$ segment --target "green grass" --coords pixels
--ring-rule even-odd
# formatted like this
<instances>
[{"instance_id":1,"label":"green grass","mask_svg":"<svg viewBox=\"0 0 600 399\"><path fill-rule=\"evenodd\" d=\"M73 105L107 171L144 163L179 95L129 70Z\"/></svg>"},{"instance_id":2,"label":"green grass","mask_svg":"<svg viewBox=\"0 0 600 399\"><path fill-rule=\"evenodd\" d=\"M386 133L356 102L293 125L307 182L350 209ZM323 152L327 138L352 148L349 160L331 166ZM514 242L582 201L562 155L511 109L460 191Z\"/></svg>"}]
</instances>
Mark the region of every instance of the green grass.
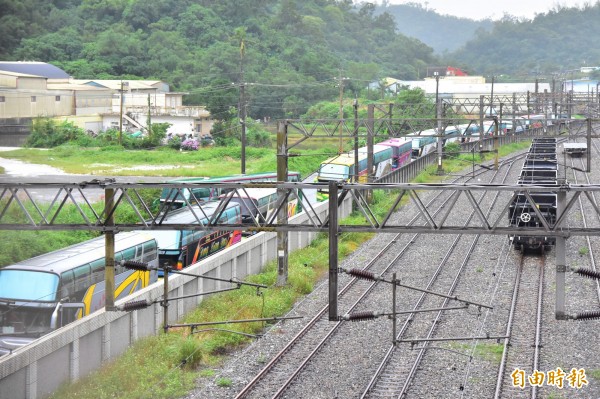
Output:
<instances>
[{"instance_id":1,"label":"green grass","mask_svg":"<svg viewBox=\"0 0 600 399\"><path fill-rule=\"evenodd\" d=\"M592 370L586 370L586 374L592 378L596 380L600 380L600 369L594 369Z\"/></svg>"},{"instance_id":2,"label":"green grass","mask_svg":"<svg viewBox=\"0 0 600 399\"><path fill-rule=\"evenodd\" d=\"M500 364L502 356L503 350L503 345L495 343L487 342L482 342L477 345L474 354L475 357L490 361L495 363ZM470 356L472 348L472 344L468 343L462 343L454 342L447 345L450 349L463 353Z\"/></svg>"},{"instance_id":3,"label":"green grass","mask_svg":"<svg viewBox=\"0 0 600 399\"><path fill-rule=\"evenodd\" d=\"M40 230L31 231L27 230L2 230L0 234L0 267L75 244L99 236L98 232L83 230L44 231ZM0 205L4 211L3 219L4 223L18 223L29 224L28 220L20 206L13 200L6 209L7 200L1 200ZM54 222L58 224L83 224L85 220L75 205L68 203L62 207ZM119 207L114 217L116 222L125 223L134 223L141 221L134 210L128 203L124 202ZM146 204L151 204L160 194L160 189L149 189L145 190L138 190L138 194L143 198ZM60 206L56 204L51 207L49 203L37 203L39 211L52 217ZM37 209L29 202L24 202L24 206L27 211L37 222L41 222L41 218L38 214ZM82 205L81 210L91 221L95 220L92 209ZM96 213L100 214L104 206L104 203L96 203L91 205ZM137 198L131 199L138 203L138 208L140 208Z\"/></svg>"},{"instance_id":4,"label":"green grass","mask_svg":"<svg viewBox=\"0 0 600 399\"><path fill-rule=\"evenodd\" d=\"M40 164L45 164L61 169L67 173L82 174L125 176L202 177L208 176L215 177L241 173L241 147L222 147L202 148L197 151L180 152L169 148L161 148L153 151L141 150L123 150L119 147L89 148L63 146L47 150L33 149L20 149L3 153L2 157ZM276 151L272 149L247 147L246 152L246 173L254 173L276 171L277 167ZM289 157L289 169L300 172L303 176L313 173L328 155L321 155L335 152L328 146L323 149L315 150L303 150L300 157Z\"/></svg>"},{"instance_id":5,"label":"green grass","mask_svg":"<svg viewBox=\"0 0 600 399\"><path fill-rule=\"evenodd\" d=\"M218 378L216 382L217 386L222 387L229 387L233 384L232 383L231 379L227 378Z\"/></svg>"}]
</instances>

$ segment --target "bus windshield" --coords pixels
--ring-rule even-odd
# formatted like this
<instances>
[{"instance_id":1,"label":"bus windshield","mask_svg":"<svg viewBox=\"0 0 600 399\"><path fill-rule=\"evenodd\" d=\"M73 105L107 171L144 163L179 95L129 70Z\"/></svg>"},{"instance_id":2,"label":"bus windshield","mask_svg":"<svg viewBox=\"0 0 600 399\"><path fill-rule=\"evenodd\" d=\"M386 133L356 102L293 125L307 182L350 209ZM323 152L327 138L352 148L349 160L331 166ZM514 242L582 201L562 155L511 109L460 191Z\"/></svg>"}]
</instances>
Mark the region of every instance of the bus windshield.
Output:
<instances>
[{"instance_id":1,"label":"bus windshield","mask_svg":"<svg viewBox=\"0 0 600 399\"><path fill-rule=\"evenodd\" d=\"M164 188L161 194L161 201L167 201L184 202L185 198L189 201L192 200L192 194L188 188L181 189L180 188L181 192L174 188L172 189ZM207 200L211 198L211 192L210 187L204 187L200 188L194 188L193 194L197 200Z\"/></svg>"},{"instance_id":2,"label":"bus windshield","mask_svg":"<svg viewBox=\"0 0 600 399\"><path fill-rule=\"evenodd\" d=\"M319 178L323 179L332 180L347 180L349 176L348 175L348 166L344 165L332 164L322 164L319 173Z\"/></svg>"},{"instance_id":3,"label":"bus windshield","mask_svg":"<svg viewBox=\"0 0 600 399\"><path fill-rule=\"evenodd\" d=\"M181 237L181 231L177 230L156 230L152 232L153 237L156 239L158 248L162 250L171 249L178 249L180 245Z\"/></svg>"},{"instance_id":4,"label":"bus windshield","mask_svg":"<svg viewBox=\"0 0 600 399\"><path fill-rule=\"evenodd\" d=\"M59 282L59 276L53 273L49 273L25 270L5 269L0 269L0 297L7 299L17 300L38 301L55 301Z\"/></svg>"},{"instance_id":5,"label":"bus windshield","mask_svg":"<svg viewBox=\"0 0 600 399\"><path fill-rule=\"evenodd\" d=\"M256 199L252 198L242 197L244 198L237 197L233 197L231 200L232 203L237 203L240 205L242 218L251 216L249 215L255 215L258 211L258 204Z\"/></svg>"}]
</instances>

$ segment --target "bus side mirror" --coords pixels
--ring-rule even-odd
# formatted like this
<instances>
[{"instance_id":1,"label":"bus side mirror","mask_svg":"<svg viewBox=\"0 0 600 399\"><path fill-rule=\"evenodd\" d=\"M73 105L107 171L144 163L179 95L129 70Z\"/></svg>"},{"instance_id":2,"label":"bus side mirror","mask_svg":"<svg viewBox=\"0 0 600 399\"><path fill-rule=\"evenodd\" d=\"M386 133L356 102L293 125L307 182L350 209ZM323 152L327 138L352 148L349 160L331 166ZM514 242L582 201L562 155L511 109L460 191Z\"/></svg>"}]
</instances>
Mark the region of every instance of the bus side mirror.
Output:
<instances>
[{"instance_id":1,"label":"bus side mirror","mask_svg":"<svg viewBox=\"0 0 600 399\"><path fill-rule=\"evenodd\" d=\"M64 326L74 321L78 318L83 317L85 309L84 303L80 302L59 302L52 315L51 322L51 328L54 329Z\"/></svg>"}]
</instances>

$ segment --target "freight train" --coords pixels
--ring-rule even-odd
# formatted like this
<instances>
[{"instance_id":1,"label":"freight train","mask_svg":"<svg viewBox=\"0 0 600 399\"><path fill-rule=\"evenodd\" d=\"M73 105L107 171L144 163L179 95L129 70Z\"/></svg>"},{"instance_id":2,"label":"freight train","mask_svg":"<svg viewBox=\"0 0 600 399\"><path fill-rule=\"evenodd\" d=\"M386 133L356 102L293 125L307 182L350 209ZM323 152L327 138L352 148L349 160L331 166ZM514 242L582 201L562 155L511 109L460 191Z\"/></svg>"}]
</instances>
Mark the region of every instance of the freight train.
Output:
<instances>
[{"instance_id":1,"label":"freight train","mask_svg":"<svg viewBox=\"0 0 600 399\"><path fill-rule=\"evenodd\" d=\"M558 187L557 143L555 138L534 138L525 158L518 182L519 185L524 184L546 187ZM508 217L510 226L519 228L523 227L530 228L543 228L542 218L550 225L554 225L557 219L557 192L542 191L536 192L531 190L530 194L531 202L524 192L516 192L515 197L509 207ZM510 238L515 249L524 251L529 250L549 251L555 243L555 238L551 236L524 236L516 235Z\"/></svg>"}]
</instances>

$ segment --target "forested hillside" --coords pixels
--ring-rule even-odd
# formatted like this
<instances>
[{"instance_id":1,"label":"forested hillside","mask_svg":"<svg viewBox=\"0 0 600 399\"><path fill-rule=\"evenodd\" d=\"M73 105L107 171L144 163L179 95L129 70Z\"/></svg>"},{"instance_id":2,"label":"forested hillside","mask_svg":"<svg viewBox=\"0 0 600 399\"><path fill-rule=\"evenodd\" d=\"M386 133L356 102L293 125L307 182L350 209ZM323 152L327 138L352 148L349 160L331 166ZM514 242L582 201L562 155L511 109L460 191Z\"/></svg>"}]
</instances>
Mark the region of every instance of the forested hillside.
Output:
<instances>
[{"instance_id":1,"label":"forested hillside","mask_svg":"<svg viewBox=\"0 0 600 399\"><path fill-rule=\"evenodd\" d=\"M556 5L550 12L539 14L531 21L507 17L495 23L491 31L478 31L475 39L469 42L460 50L452 54L448 62L457 66L466 65L482 74L490 75L509 74L514 76L529 77L558 75L559 79L565 77L569 70L578 69L583 66L600 66L600 48L597 43L600 38L600 0L593 5L590 3L582 8L567 8Z\"/></svg>"},{"instance_id":2,"label":"forested hillside","mask_svg":"<svg viewBox=\"0 0 600 399\"><path fill-rule=\"evenodd\" d=\"M467 42L475 37L475 34L478 29L490 30L493 24L493 21L486 19L478 21L447 15L441 15L430 9L420 3L410 3L397 5L385 3L381 6L377 6L377 13L381 13L386 12L393 16L397 25L397 31L407 36L416 38L430 46L439 54L457 50Z\"/></svg>"},{"instance_id":3,"label":"forested hillside","mask_svg":"<svg viewBox=\"0 0 600 399\"><path fill-rule=\"evenodd\" d=\"M238 83L246 82L250 115L255 118L293 116L299 115L318 100L335 98L340 75L344 78L345 89L352 93L363 89L368 82L386 76L413 80L425 66L435 62L432 49L419 41L396 33L394 19L388 14L375 15L375 6L370 3L354 7L351 0L105 0L0 0L0 7L3 11L0 20L0 60L32 60L50 62L61 67L77 78L152 78L161 79L171 84L172 89L192 93L185 99L189 104L206 104L217 118L227 118L238 101Z\"/></svg>"}]
</instances>

